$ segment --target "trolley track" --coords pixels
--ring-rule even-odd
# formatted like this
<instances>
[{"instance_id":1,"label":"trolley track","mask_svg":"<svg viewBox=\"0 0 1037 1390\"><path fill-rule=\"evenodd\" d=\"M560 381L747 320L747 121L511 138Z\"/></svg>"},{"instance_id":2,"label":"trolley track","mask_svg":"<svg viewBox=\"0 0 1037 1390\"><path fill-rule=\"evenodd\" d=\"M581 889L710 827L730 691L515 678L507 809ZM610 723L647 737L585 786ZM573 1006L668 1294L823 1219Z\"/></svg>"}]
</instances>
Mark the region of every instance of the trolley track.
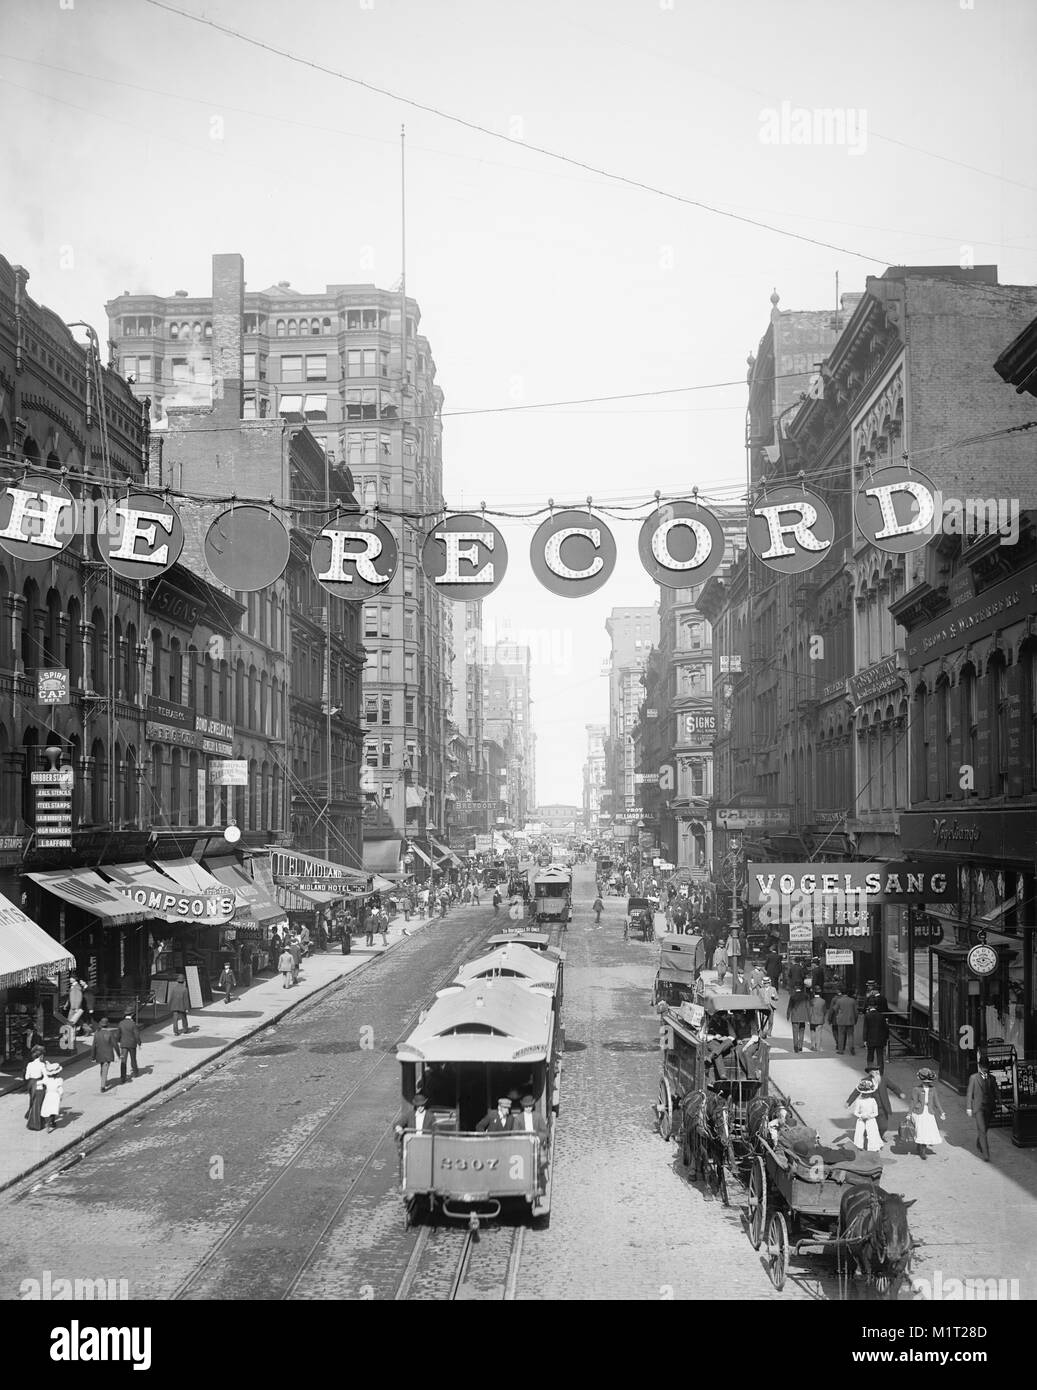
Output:
<instances>
[{"instance_id":1,"label":"trolley track","mask_svg":"<svg viewBox=\"0 0 1037 1390\"><path fill-rule=\"evenodd\" d=\"M461 1228L426 1225L419 1229L408 1263L395 1294L396 1301L513 1301L515 1297L526 1232L524 1225L482 1227L477 1231Z\"/></svg>"},{"instance_id":2,"label":"trolley track","mask_svg":"<svg viewBox=\"0 0 1037 1390\"><path fill-rule=\"evenodd\" d=\"M170 1295L171 1300L219 1299L229 1267L237 1263L257 1267L252 1297L284 1301L298 1295L305 1277L328 1243L328 1238L352 1202L369 1188L373 1179L396 1159L393 1129L400 1112L396 1107L389 1125L379 1126L378 1139L345 1180L339 1168L321 1172L319 1146L327 1146L336 1154L348 1153L355 1140L354 1113L359 1107L370 1119L385 1115L383 1068L394 1060L395 1046L410 1034L429 996L453 979L460 965L498 926L494 919L460 945L419 1005L413 1008L392 1043L378 1053L372 1051L373 1061L315 1125L288 1158L276 1170ZM301 1207L312 1223L302 1232L296 1219L289 1233L283 1229L281 1211L286 1202L285 1190L294 1184L309 1198ZM288 1245L304 1244L305 1254L301 1260L271 1261L271 1244L286 1253ZM305 1169L306 1159L313 1158L316 1168ZM297 1216L301 1204L294 1202L293 1209Z\"/></svg>"}]
</instances>

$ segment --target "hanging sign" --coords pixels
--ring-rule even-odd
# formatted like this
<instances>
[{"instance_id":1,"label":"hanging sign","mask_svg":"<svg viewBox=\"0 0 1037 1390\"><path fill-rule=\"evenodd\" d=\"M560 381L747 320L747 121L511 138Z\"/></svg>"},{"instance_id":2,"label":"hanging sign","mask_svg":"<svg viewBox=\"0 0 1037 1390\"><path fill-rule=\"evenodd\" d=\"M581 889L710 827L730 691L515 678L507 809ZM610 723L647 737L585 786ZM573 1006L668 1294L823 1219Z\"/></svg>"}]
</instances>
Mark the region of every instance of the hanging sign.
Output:
<instances>
[{"instance_id":1,"label":"hanging sign","mask_svg":"<svg viewBox=\"0 0 1037 1390\"><path fill-rule=\"evenodd\" d=\"M597 591L607 582L614 570L617 556L615 540L606 524L589 511L567 510L554 514L539 526L532 539L530 550L531 565L538 580L553 594L570 598L584 597Z\"/></svg>"},{"instance_id":2,"label":"hanging sign","mask_svg":"<svg viewBox=\"0 0 1037 1390\"><path fill-rule=\"evenodd\" d=\"M179 894L143 883L136 884L111 882L110 887L143 908L160 914L168 920L203 921L209 924L220 924L228 922L233 918L236 910L236 901L233 893Z\"/></svg>"},{"instance_id":3,"label":"hanging sign","mask_svg":"<svg viewBox=\"0 0 1037 1390\"><path fill-rule=\"evenodd\" d=\"M8 486L0 494L0 548L16 558L31 562L49 561L66 550L80 529L80 507L58 475L27 473L17 484Z\"/></svg>"},{"instance_id":4,"label":"hanging sign","mask_svg":"<svg viewBox=\"0 0 1037 1390\"><path fill-rule=\"evenodd\" d=\"M233 506L216 517L206 533L204 544L205 559L213 575L230 589L242 592L254 592L267 588L283 575L288 562L290 546L288 531L278 517L271 509L258 505L246 504Z\"/></svg>"},{"instance_id":5,"label":"hanging sign","mask_svg":"<svg viewBox=\"0 0 1037 1390\"><path fill-rule=\"evenodd\" d=\"M942 520L936 505L937 489L926 475L902 466L891 466L867 476L858 491L854 503L854 516L860 531L868 541L879 549L890 553L901 554L922 548L939 532Z\"/></svg>"},{"instance_id":6,"label":"hanging sign","mask_svg":"<svg viewBox=\"0 0 1037 1390\"><path fill-rule=\"evenodd\" d=\"M383 591L395 575L399 561L399 548L395 538L387 526L370 513L357 517L339 518L325 526L312 544L310 558L313 574L324 589L334 596L353 601L361 601Z\"/></svg>"},{"instance_id":7,"label":"hanging sign","mask_svg":"<svg viewBox=\"0 0 1037 1390\"><path fill-rule=\"evenodd\" d=\"M695 503L677 502L660 507L645 520L640 531L638 545L642 564L655 583L668 588L676 588L705 583L723 563L726 541L720 522L711 512Z\"/></svg>"},{"instance_id":8,"label":"hanging sign","mask_svg":"<svg viewBox=\"0 0 1037 1390\"><path fill-rule=\"evenodd\" d=\"M66 705L70 704L69 681L69 671L65 669L41 669L36 671L37 681L37 703L51 705Z\"/></svg>"},{"instance_id":9,"label":"hanging sign","mask_svg":"<svg viewBox=\"0 0 1037 1390\"><path fill-rule=\"evenodd\" d=\"M833 514L827 503L816 494L801 487L783 486L767 493L751 508L747 528L747 541L754 554L771 569L783 574L802 574L817 565L829 552L834 542L835 526Z\"/></svg>"},{"instance_id":10,"label":"hanging sign","mask_svg":"<svg viewBox=\"0 0 1037 1390\"><path fill-rule=\"evenodd\" d=\"M501 532L481 516L469 514L455 514L448 517L429 531L422 544L421 563L424 574L445 598L462 601L472 601L485 598L502 583L507 569L509 555Z\"/></svg>"},{"instance_id":11,"label":"hanging sign","mask_svg":"<svg viewBox=\"0 0 1037 1390\"><path fill-rule=\"evenodd\" d=\"M177 562L183 549L184 533L179 515L171 505L154 495L133 493L122 499L114 501L107 506L97 537L97 544L102 558L117 575L132 580L146 580L160 576Z\"/></svg>"}]
</instances>

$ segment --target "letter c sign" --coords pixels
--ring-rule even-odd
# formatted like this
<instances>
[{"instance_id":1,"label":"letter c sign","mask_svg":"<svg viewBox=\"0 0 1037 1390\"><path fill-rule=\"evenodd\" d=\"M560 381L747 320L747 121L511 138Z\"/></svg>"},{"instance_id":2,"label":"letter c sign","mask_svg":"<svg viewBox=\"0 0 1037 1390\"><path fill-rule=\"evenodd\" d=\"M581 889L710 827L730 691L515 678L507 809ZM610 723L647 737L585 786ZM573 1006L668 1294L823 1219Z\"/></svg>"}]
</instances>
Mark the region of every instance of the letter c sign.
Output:
<instances>
[{"instance_id":1,"label":"letter c sign","mask_svg":"<svg viewBox=\"0 0 1037 1390\"><path fill-rule=\"evenodd\" d=\"M614 571L617 555L615 539L605 522L588 511L567 510L555 514L539 526L532 539L530 551L531 566L538 580L552 593L569 598L585 597L603 587Z\"/></svg>"}]
</instances>

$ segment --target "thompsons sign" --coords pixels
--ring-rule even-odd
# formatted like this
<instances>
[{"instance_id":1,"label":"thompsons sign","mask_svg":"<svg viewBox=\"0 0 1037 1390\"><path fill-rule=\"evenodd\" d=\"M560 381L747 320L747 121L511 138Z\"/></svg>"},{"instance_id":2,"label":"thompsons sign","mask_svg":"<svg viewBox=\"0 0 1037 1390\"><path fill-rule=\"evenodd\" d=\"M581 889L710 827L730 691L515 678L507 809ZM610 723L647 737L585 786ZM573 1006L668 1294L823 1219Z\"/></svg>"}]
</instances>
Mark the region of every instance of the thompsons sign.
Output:
<instances>
[{"instance_id":1,"label":"thompsons sign","mask_svg":"<svg viewBox=\"0 0 1037 1390\"><path fill-rule=\"evenodd\" d=\"M111 883L111 887L121 893L142 908L162 916L187 921L204 922L211 925L228 923L234 915L236 905L234 894L178 894L147 886Z\"/></svg>"},{"instance_id":2,"label":"thompsons sign","mask_svg":"<svg viewBox=\"0 0 1037 1390\"><path fill-rule=\"evenodd\" d=\"M957 900L956 878L945 865L900 862L880 863L862 861L824 864L800 863L748 863L749 902L752 906L771 905L776 899L793 895L859 895L871 906L892 903L922 904Z\"/></svg>"}]
</instances>

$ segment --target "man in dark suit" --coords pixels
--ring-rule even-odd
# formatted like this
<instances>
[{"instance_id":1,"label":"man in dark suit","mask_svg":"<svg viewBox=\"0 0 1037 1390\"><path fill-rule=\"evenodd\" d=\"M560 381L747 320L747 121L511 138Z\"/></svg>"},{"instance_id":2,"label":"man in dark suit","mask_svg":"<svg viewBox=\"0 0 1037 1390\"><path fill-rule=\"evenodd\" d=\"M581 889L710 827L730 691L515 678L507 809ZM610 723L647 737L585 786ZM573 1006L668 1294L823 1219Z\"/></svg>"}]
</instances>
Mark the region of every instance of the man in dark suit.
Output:
<instances>
[{"instance_id":1,"label":"man in dark suit","mask_svg":"<svg viewBox=\"0 0 1037 1390\"><path fill-rule=\"evenodd\" d=\"M120 1051L120 1080L124 1083L127 1079L127 1069L128 1063L132 1068L131 1081L140 1075L137 1060L137 1052L142 1043L141 1033L131 1011L127 1011L118 1026L118 1040Z\"/></svg>"},{"instance_id":2,"label":"man in dark suit","mask_svg":"<svg viewBox=\"0 0 1037 1390\"><path fill-rule=\"evenodd\" d=\"M535 1103L533 1095L527 1094L521 1098L521 1110L517 1112L513 1111L510 1116L510 1127L512 1131L536 1133L546 1144L548 1133L548 1126L545 1120L534 1110Z\"/></svg>"},{"instance_id":3,"label":"man in dark suit","mask_svg":"<svg viewBox=\"0 0 1037 1390\"><path fill-rule=\"evenodd\" d=\"M189 1031L188 1018L188 1011L190 1007L190 997L185 977L181 975L169 989L167 997L167 1002L173 1014L173 1028L174 1036L179 1035L182 1029L185 1034Z\"/></svg>"},{"instance_id":4,"label":"man in dark suit","mask_svg":"<svg viewBox=\"0 0 1037 1390\"><path fill-rule=\"evenodd\" d=\"M477 1132L488 1132L492 1133L507 1132L511 1127L511 1100L507 1097L503 1097L498 1100L496 1109L488 1112L478 1123L476 1127Z\"/></svg>"},{"instance_id":5,"label":"man in dark suit","mask_svg":"<svg viewBox=\"0 0 1037 1390\"><path fill-rule=\"evenodd\" d=\"M108 1082L109 1069L119 1055L118 1035L116 1029L109 1026L109 1020L104 1016L92 1037L92 1051L94 1059L100 1067L101 1081L101 1093L103 1094L109 1089Z\"/></svg>"},{"instance_id":6,"label":"man in dark suit","mask_svg":"<svg viewBox=\"0 0 1037 1390\"><path fill-rule=\"evenodd\" d=\"M986 1054L980 1054L978 1058L978 1070L969 1079L966 1095L966 1113L974 1118L976 1126L976 1146L985 1162L990 1162L989 1144L987 1130L993 1118L996 1101L996 1083L989 1071L989 1063Z\"/></svg>"},{"instance_id":7,"label":"man in dark suit","mask_svg":"<svg viewBox=\"0 0 1037 1390\"><path fill-rule=\"evenodd\" d=\"M411 1130L419 1133L430 1132L433 1128L432 1116L428 1110L428 1098L420 1091L415 1093L410 1107L409 1114L405 1113L401 1122L395 1126L395 1132L398 1139L402 1139L403 1133Z\"/></svg>"}]
</instances>

